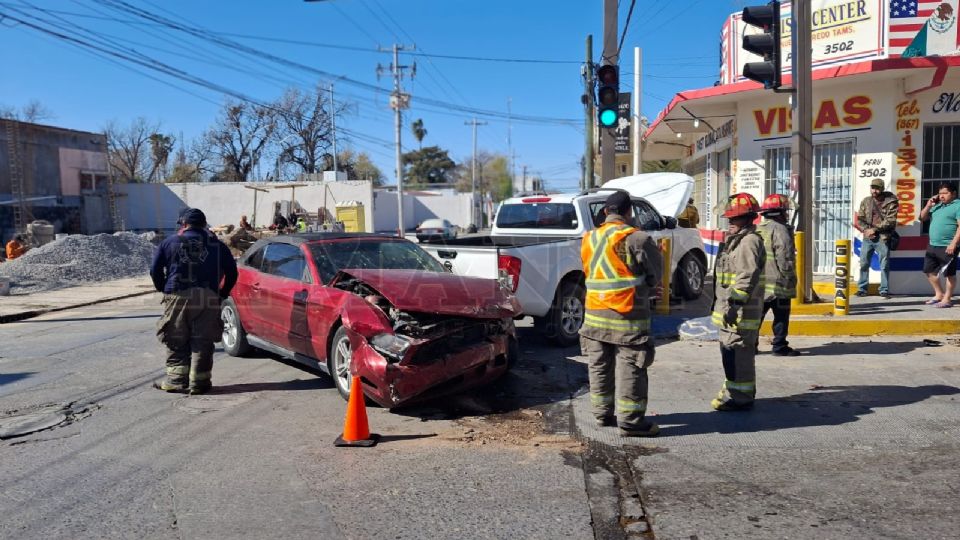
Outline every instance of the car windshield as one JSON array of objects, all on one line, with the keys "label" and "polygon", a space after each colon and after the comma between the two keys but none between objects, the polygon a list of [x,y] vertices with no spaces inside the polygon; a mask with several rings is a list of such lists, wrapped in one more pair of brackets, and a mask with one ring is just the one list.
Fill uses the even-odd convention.
[{"label": "car windshield", "polygon": [[425,251],[412,242],[397,240],[377,239],[373,240],[363,239],[354,239],[310,244],[309,247],[324,282],[328,282],[338,271],[345,269],[383,269],[422,270],[438,272],[445,272],[444,267]]},{"label": "car windshield", "polygon": [[532,228],[553,229],[576,229],[578,225],[574,205],[570,203],[542,203],[528,204],[510,204],[502,205],[497,215],[496,224],[497,228],[519,228],[528,229]]}]

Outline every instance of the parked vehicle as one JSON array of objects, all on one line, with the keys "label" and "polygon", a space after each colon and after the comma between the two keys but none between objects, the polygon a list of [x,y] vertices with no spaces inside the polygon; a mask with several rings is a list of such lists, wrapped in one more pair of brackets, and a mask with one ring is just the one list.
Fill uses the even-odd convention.
[{"label": "parked vehicle", "polygon": [[420,224],[416,230],[416,236],[419,242],[423,242],[442,241],[457,238],[457,227],[445,219],[427,219]]},{"label": "parked vehicle", "polygon": [[707,265],[703,244],[697,229],[677,229],[676,216],[683,210],[693,190],[693,178],[677,173],[654,173],[614,180],[600,188],[573,194],[540,195],[507,199],[499,208],[491,235],[454,240],[422,247],[457,275],[500,279],[516,293],[525,315],[534,316],[537,328],[563,346],[575,344],[584,316],[584,276],[580,253],[583,234],[601,225],[604,219],[603,204],[613,189],[624,189],[632,194],[635,224],[656,239],[669,237],[672,241],[671,270],[673,274],[672,295],[690,300],[702,295]]},{"label": "parked vehicle", "polygon": [[364,394],[386,408],[492,381],[504,373],[519,353],[513,321],[520,311],[516,298],[495,279],[467,278],[451,274],[413,242],[391,236],[356,233],[317,233],[279,236],[257,241],[238,262],[239,280],[222,307],[224,351],[233,356],[241,356],[256,347],[321,370],[331,376],[340,394],[347,400],[353,375],[361,376]]}]

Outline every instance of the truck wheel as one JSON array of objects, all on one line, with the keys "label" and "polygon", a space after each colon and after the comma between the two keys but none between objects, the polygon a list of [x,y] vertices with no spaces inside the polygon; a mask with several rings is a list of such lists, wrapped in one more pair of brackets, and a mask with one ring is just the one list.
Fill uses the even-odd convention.
[{"label": "truck wheel", "polygon": [[696,256],[692,253],[688,253],[681,260],[673,276],[676,286],[675,290],[679,296],[685,300],[695,300],[701,296],[705,280],[706,270]]},{"label": "truck wheel", "polygon": [[553,306],[548,314],[542,320],[538,321],[538,325],[543,333],[559,345],[564,347],[571,346],[579,342],[579,330],[583,323],[585,311],[585,290],[581,284],[573,282],[565,282],[560,286],[555,298]]},{"label": "truck wheel", "polygon": [[227,298],[221,305],[221,320],[223,324],[223,330],[221,339],[224,351],[229,355],[237,357],[242,356],[250,351],[251,347],[248,342],[235,303],[231,298]]}]

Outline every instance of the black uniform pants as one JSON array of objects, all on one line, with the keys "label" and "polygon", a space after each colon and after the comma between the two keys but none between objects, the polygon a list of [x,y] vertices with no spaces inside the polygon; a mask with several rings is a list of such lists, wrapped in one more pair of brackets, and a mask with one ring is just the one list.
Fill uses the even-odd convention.
[{"label": "black uniform pants", "polygon": [[776,298],[772,300],[765,301],[761,318],[761,325],[767,313],[772,310],[774,319],[772,325],[773,334],[772,347],[773,352],[779,352],[788,348],[788,343],[787,339],[791,309],[791,299],[783,298]]}]

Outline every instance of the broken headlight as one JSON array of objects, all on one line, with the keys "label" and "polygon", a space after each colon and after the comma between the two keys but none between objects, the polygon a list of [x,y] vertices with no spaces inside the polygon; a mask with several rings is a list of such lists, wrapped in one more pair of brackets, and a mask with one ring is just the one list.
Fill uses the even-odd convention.
[{"label": "broken headlight", "polygon": [[410,341],[400,336],[393,334],[382,333],[375,336],[369,340],[372,347],[389,360],[398,361],[402,360],[407,351],[411,345]]}]

